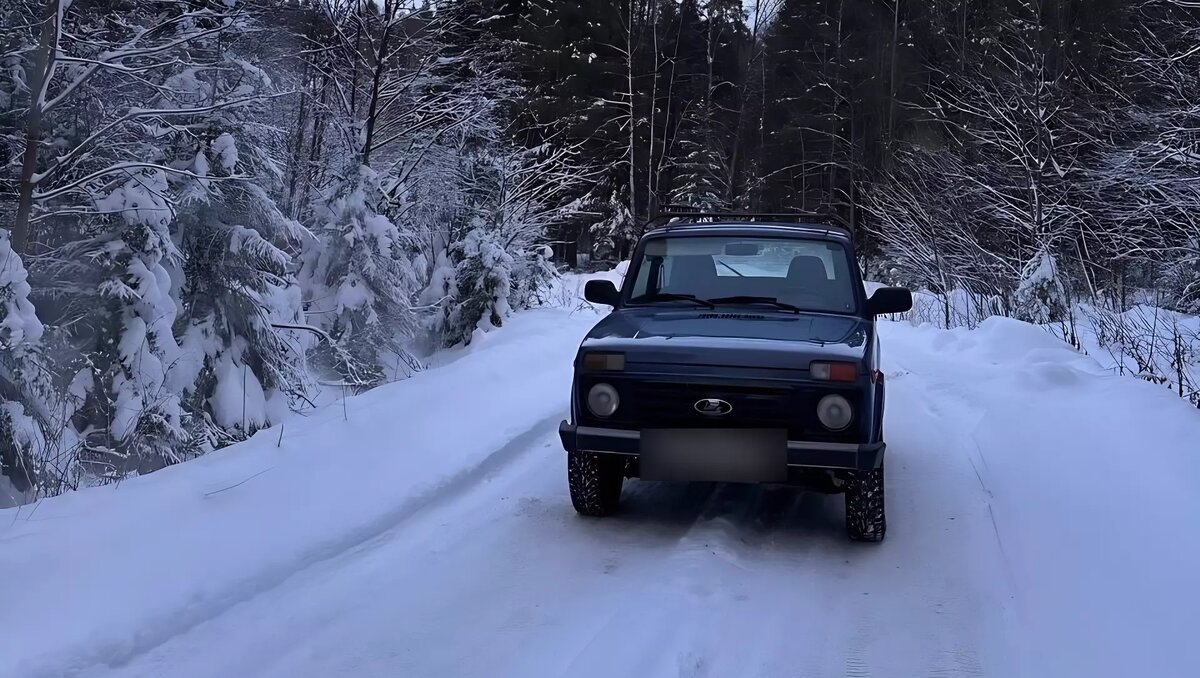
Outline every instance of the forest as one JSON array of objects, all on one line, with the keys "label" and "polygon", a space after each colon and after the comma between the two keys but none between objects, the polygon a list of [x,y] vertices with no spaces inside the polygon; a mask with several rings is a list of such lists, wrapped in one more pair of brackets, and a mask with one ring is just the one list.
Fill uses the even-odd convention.
[{"label": "forest", "polygon": [[[612,265],[626,256],[647,220],[673,204],[722,210],[834,212],[851,225],[869,279],[923,290],[943,300],[938,324],[956,325],[960,298],[975,316],[998,314],[1061,328],[1070,342],[1080,307],[1133,351],[1156,351],[1161,341],[1128,340],[1120,315],[1140,303],[1169,312],[1200,314],[1200,2],[1180,0],[420,0],[7,0],[0,12],[0,472],[18,492],[41,496],[147,473],[237,442],[307,406],[318,383],[356,392],[414,374],[439,350],[467,344],[518,311],[550,302],[561,271]],[[1165,348],[1180,373],[1200,344],[1174,334]],[[1181,377],[1170,384],[1200,405],[1200,388]]]}]

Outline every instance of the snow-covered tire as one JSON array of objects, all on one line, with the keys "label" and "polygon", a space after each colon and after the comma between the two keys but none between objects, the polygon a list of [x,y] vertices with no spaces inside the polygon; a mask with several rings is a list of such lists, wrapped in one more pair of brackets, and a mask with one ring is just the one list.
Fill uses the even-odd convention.
[{"label": "snow-covered tire", "polygon": [[845,511],[847,535],[852,541],[865,542],[882,542],[885,536],[886,526],[884,480],[884,471],[882,465],[878,469],[853,472],[847,480],[845,488]]},{"label": "snow-covered tire", "polygon": [[569,452],[568,457],[568,476],[570,493],[573,506],[579,514],[594,517],[611,516],[618,508],[624,477],[623,459],[609,455],[602,455],[586,452]]}]

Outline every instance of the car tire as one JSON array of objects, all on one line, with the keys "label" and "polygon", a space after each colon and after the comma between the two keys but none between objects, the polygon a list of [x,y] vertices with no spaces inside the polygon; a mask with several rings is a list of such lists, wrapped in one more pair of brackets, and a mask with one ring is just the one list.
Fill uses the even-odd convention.
[{"label": "car tire", "polygon": [[579,514],[592,517],[602,517],[614,514],[618,509],[624,478],[623,459],[610,455],[603,455],[587,452],[568,452],[568,476],[570,493],[573,506]]},{"label": "car tire", "polygon": [[845,485],[845,513],[847,534],[850,539],[857,542],[882,542],[885,536],[886,526],[884,480],[884,470],[882,464],[878,469],[852,472]]}]

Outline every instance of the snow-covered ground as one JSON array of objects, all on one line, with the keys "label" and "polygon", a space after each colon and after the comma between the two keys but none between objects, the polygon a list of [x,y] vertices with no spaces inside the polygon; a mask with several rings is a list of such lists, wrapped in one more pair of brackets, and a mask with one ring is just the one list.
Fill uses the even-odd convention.
[{"label": "snow-covered ground", "polygon": [[[1156,305],[1151,291],[1142,291],[1133,295],[1139,299],[1129,309],[1120,312],[1088,303],[1074,303],[1069,320],[1047,324],[1045,330],[1066,340],[1072,340],[1077,347],[1113,373],[1134,376],[1162,386],[1200,407],[1200,317],[1171,311]],[[974,328],[991,316],[1003,314],[1001,300],[971,294],[959,288],[944,295],[922,290],[915,293],[912,311],[892,317],[914,325],[930,324],[939,327],[959,327]],[[869,292],[882,285],[876,283],[866,283]]]},{"label": "snow-covered ground", "polygon": [[1113,373],[1036,327],[994,317],[972,331],[886,323],[889,534],[883,545],[851,545],[842,534],[841,498],[775,488],[627,483],[622,515],[601,521],[579,518],[570,507],[556,426],[566,409],[572,355],[597,312],[573,307],[525,312],[433,370],[292,420],[229,449],[119,485],[72,493],[0,515],[0,676],[255,676],[976,676],[1191,676],[1200,670],[1200,648],[1191,637],[1200,617],[1195,578],[1200,569],[1200,413],[1165,388]]}]

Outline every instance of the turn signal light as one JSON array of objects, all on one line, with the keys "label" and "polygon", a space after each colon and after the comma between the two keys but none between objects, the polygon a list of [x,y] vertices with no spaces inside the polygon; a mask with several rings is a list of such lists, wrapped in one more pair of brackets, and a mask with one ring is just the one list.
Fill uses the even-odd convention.
[{"label": "turn signal light", "polygon": [[857,378],[857,367],[854,363],[846,362],[814,362],[810,364],[810,373],[813,379],[824,381],[843,382],[854,382]]},{"label": "turn signal light", "polygon": [[625,356],[621,353],[607,353],[594,352],[588,353],[584,356],[583,363],[585,368],[591,370],[623,371],[625,367]]}]

